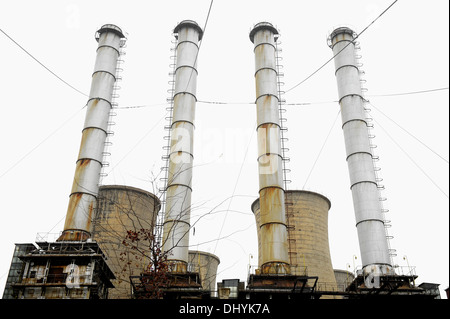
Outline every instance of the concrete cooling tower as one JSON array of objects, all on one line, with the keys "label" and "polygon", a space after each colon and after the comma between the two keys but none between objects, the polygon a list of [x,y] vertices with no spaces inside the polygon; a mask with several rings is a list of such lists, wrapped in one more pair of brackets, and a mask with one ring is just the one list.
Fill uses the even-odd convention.
[{"label": "concrete cooling tower", "polygon": [[[330,201],[324,196],[320,194],[308,191],[292,190],[285,191],[286,218],[288,225],[288,236],[289,248],[288,250],[292,274],[300,276],[318,276],[317,289],[330,291],[336,290],[336,281],[332,265],[329,246],[328,233],[328,212],[331,206]],[[260,204],[258,198],[252,205],[252,210],[255,215],[258,237],[258,250],[261,251],[260,212]]]},{"label": "concrete cooling tower", "polygon": [[[138,276],[148,264],[149,260],[143,257],[149,250],[149,241],[144,241],[139,243],[141,253],[138,254],[133,250],[122,244],[127,235],[127,231],[138,231],[142,228],[153,232],[157,215],[160,209],[160,201],[154,194],[134,187],[117,185],[105,185],[100,187],[97,203],[97,211],[96,218],[94,222],[94,229],[93,236],[108,258],[107,262],[117,279],[112,280],[115,288],[109,290],[109,298],[114,299],[131,298],[129,276]],[[129,265],[128,261],[133,261]]]},{"label": "concrete cooling tower", "polygon": [[199,273],[203,289],[211,292],[215,291],[217,270],[220,263],[220,259],[216,255],[209,253],[200,251],[196,251],[190,250],[188,254],[188,271],[196,273]]}]

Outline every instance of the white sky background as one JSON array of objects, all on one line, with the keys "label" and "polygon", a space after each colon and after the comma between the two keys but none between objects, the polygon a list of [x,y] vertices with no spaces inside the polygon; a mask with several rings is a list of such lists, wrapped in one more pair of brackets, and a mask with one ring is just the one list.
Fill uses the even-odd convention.
[{"label": "white sky background", "polygon": [[[333,56],[326,37],[336,26],[347,25],[359,33],[393,1],[325,1],[255,1],[215,0],[198,57],[198,101],[226,102],[230,104],[197,103],[193,179],[193,205],[200,207],[192,212],[192,220],[222,202],[216,213],[200,220],[195,226],[195,235],[191,234],[191,248],[214,253],[221,259],[217,280],[236,278],[246,281],[250,254],[252,264],[257,265],[257,239],[255,221],[249,205],[258,197],[255,127],[256,111],[253,103],[255,98],[253,45],[247,36],[253,25],[262,21],[272,22],[280,31],[286,91],[299,83]],[[403,267],[416,266],[417,282],[440,283],[441,293],[449,284],[449,164],[393,123],[390,118],[448,161],[449,155],[449,92],[445,90],[428,93],[383,97],[373,95],[409,92],[448,87],[449,51],[449,2],[444,0],[409,1],[398,2],[360,37],[368,98],[376,108],[372,108],[378,154],[392,227],[389,233],[395,236],[390,245],[398,251],[395,263]],[[93,35],[103,24],[114,23],[128,33],[128,37],[119,106],[123,107],[147,105],[147,107],[117,110],[108,176],[102,183],[128,185],[152,191],[151,175],[157,175],[162,165],[165,103],[168,96],[172,30],[182,20],[191,19],[204,26],[210,1],[110,1],[2,1],[0,5],[0,27],[50,69],[82,92],[89,93],[97,46]],[[3,291],[15,243],[33,243],[37,233],[62,231],[80,143],[87,99],[57,79],[0,33],[2,65],[0,112],[0,198],[2,205],[0,228],[0,291]],[[339,109],[334,66],[332,61],[307,81],[285,95],[287,103],[315,103],[307,106],[287,106],[291,189],[306,189],[316,191],[328,197],[332,204],[329,216],[329,238],[333,267],[339,270],[361,264],[340,117],[332,128]],[[331,127],[331,134],[308,180],[308,176]],[[231,204],[228,198],[234,194]]]}]

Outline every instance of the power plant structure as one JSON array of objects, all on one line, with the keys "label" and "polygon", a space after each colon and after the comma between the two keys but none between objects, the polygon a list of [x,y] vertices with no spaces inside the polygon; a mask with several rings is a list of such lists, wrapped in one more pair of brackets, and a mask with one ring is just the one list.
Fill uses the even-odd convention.
[{"label": "power plant structure", "polygon": [[397,274],[391,258],[395,251],[390,248],[385,214],[369,131],[370,125],[365,109],[360,69],[355,54],[355,32],[346,27],[337,28],[330,35],[328,43],[333,52],[352,196],[363,269],[355,273],[345,270],[333,269],[328,238],[328,215],[332,202],[322,194],[303,190],[287,190],[286,156],[283,100],[281,96],[278,48],[279,31],[269,22],[255,24],[249,35],[254,50],[258,157],[259,197],[250,207],[255,217],[258,241],[258,268],[249,270],[247,284],[233,278],[216,283],[219,257],[211,253],[190,249],[189,241],[193,168],[196,95],[198,53],[204,30],[194,21],[185,19],[173,29],[175,39],[172,88],[167,109],[168,120],[163,172],[164,186],[159,197],[145,190],[123,185],[101,185],[111,112],[116,105],[114,101],[121,53],[127,39],[121,29],[113,24],[103,25],[96,33],[98,48],[74,179],[63,231],[53,240],[45,236],[38,236],[35,243],[16,244],[4,293],[3,299],[296,299],[301,300],[325,298],[346,299],[377,298],[439,298],[436,284],[415,285],[416,274]]},{"label": "power plant structure", "polygon": [[154,238],[131,242],[127,232],[138,233],[153,233],[161,206],[159,198],[151,193],[134,187],[119,185],[102,185],[99,189],[96,216],[94,221],[93,238],[100,246],[108,258],[108,263],[116,278],[111,281],[115,288],[109,289],[109,299],[128,299],[132,297],[130,286],[130,276],[138,276],[144,271],[150,262]]},{"label": "power plant structure", "polygon": [[277,85],[276,50],[275,43],[278,32],[270,23],[258,23],[250,33],[250,40],[254,43],[255,63],[256,102],[257,116],[258,162],[260,206],[260,225],[261,239],[260,264],[261,274],[291,274],[288,254],[287,229],[285,209],[283,174],[283,158],[281,151],[279,108],[279,99]]},{"label": "power plant structure", "polygon": [[395,253],[390,247],[387,229],[390,225],[384,216],[387,211],[383,207],[382,203],[384,199],[379,191],[384,187],[378,183],[382,180],[377,176],[376,158],[373,153],[373,146],[369,132],[371,127],[370,118],[366,111],[361,77],[362,71],[358,64],[355,45],[356,32],[346,27],[341,27],[334,30],[329,36],[328,43],[333,52],[342,120],[342,128],[344,135],[347,160],[354,209],[362,263],[362,271],[357,278],[358,282],[356,286],[376,288],[387,286],[397,289],[413,290],[415,276],[404,276],[396,275],[391,256]]},{"label": "power plant structure", "polygon": [[[318,291],[336,291],[337,287],[335,275],[332,264],[329,246],[328,235],[328,212],[331,206],[330,201],[324,196],[320,194],[308,191],[294,190],[287,190],[285,193],[285,205],[287,225],[288,225],[289,260],[291,267],[291,274],[301,277],[306,287],[313,287]],[[256,199],[252,205],[252,210],[255,215],[257,229],[260,229],[261,220],[260,199]],[[258,230],[258,240],[259,244],[258,251],[261,250],[262,233]]]},{"label": "power plant structure", "polygon": [[168,258],[172,273],[187,273],[189,241],[192,180],[194,123],[196,96],[198,43],[202,37],[203,31],[195,22],[187,20],[177,25],[174,31],[177,40],[176,49],[175,88],[172,100],[173,104],[170,137],[170,148],[167,160],[168,168],[167,185],[165,191],[165,211],[163,241],[163,250],[169,253]]},{"label": "power plant structure", "polygon": [[380,198],[379,186],[375,172],[374,163],[368,129],[366,112],[364,106],[364,98],[361,87],[360,73],[355,56],[355,46],[353,42],[354,32],[347,28],[338,28],[330,36],[331,46],[334,56],[335,65],[342,119],[342,129],[344,133],[348,168],[349,172],[357,227],[363,267],[363,271],[367,274],[373,272],[385,275],[393,274],[393,268],[389,250]]},{"label": "power plant structure", "polygon": [[106,299],[108,295],[108,289],[114,287],[111,281],[115,277],[106,261],[107,257],[96,241],[92,241],[92,236],[99,185],[103,164],[105,145],[108,133],[108,125],[115,87],[117,66],[121,48],[125,43],[125,37],[121,29],[111,24],[105,24],[97,31],[95,37],[98,43],[97,54],[93,74],[79,153],[63,231],[56,241],[37,240],[35,249],[27,249],[25,253],[17,256],[23,261],[23,267],[19,281],[11,284],[12,295],[18,298],[51,298]]},{"label": "power plant structure", "polygon": [[117,65],[121,47],[125,44],[125,37],[120,29],[114,25],[105,25],[97,32],[96,37],[98,44],[97,54],[87,108],[86,119],[82,133],[82,137],[71,194],[69,198],[69,202],[64,229],[59,241],[83,241],[91,237],[93,216],[97,198],[100,176],[103,164],[105,144],[108,133],[108,122],[112,105]]}]

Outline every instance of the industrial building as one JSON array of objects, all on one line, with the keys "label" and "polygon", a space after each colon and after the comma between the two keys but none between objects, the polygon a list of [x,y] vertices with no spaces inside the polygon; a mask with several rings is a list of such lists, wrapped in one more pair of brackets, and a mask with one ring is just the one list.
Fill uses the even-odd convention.
[{"label": "industrial building", "polygon": [[168,108],[170,123],[166,140],[163,172],[165,185],[159,196],[148,191],[124,185],[101,185],[100,181],[107,142],[110,113],[115,106],[114,98],[121,53],[126,40],[121,28],[111,24],[104,25],[95,33],[98,46],[82,137],[64,228],[56,240],[38,237],[35,244],[16,244],[3,299],[132,299],[136,298],[187,299],[351,299],[385,297],[434,298],[440,296],[434,284],[415,285],[416,274],[397,274],[392,259],[394,252],[390,247],[379,182],[371,148],[370,123],[365,112],[360,72],[355,55],[355,32],[348,28],[338,28],[331,33],[328,43],[333,52],[349,174],[363,269],[355,273],[333,268],[328,237],[328,215],[332,202],[322,194],[303,190],[288,190],[286,180],[286,157],[284,117],[278,54],[278,30],[269,22],[260,22],[248,34],[254,49],[258,154],[259,198],[250,206],[256,221],[258,241],[258,268],[250,269],[247,284],[232,278],[215,283],[221,256],[190,249],[189,242],[193,164],[198,51],[204,30],[194,21],[185,19],[174,28],[175,40],[172,89]]}]

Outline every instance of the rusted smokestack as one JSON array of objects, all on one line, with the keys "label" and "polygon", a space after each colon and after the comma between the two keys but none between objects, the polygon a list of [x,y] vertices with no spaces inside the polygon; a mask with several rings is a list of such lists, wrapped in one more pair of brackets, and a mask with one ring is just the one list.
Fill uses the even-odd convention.
[{"label": "rusted smokestack", "polygon": [[346,27],[341,27],[333,31],[329,38],[329,44],[333,51],[338,89],[342,120],[342,129],[344,134],[348,167],[349,171],[352,194],[363,269],[365,277],[371,274],[380,275],[393,274],[388,244],[376,176],[373,163],[373,158],[370,143],[360,79],[360,71],[356,62],[355,54],[354,31]]},{"label": "rusted smokestack", "polygon": [[97,55],[92,79],[90,92],[80,148],[70,198],[63,232],[57,241],[83,241],[90,238],[95,205],[98,193],[100,175],[102,167],[103,154],[106,140],[109,115],[112,107],[112,96],[116,79],[116,70],[120,49],[125,44],[125,37],[119,27],[111,24],[106,24],[97,31],[95,37],[98,42]]},{"label": "rusted smokestack", "polygon": [[196,98],[197,68],[197,57],[199,48],[198,44],[202,37],[203,32],[196,22],[189,20],[184,20],[175,27],[174,32],[177,39],[176,54],[175,89],[173,99],[173,117],[171,125],[171,142],[169,158],[169,171],[166,189],[166,202],[163,235],[163,251],[167,252],[171,271],[175,273],[187,273],[189,241],[192,182],[193,149],[194,121]]},{"label": "rusted smokestack", "polygon": [[283,182],[280,131],[279,106],[279,100],[277,86],[276,50],[275,42],[279,32],[270,23],[262,22],[255,25],[250,34],[250,40],[254,43],[257,121],[258,151],[259,184],[261,224],[260,222],[261,248],[260,268],[262,274],[290,274],[290,269],[288,252],[287,227],[285,209],[285,196]]}]

